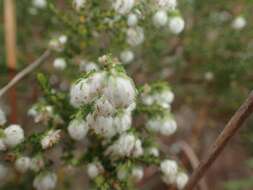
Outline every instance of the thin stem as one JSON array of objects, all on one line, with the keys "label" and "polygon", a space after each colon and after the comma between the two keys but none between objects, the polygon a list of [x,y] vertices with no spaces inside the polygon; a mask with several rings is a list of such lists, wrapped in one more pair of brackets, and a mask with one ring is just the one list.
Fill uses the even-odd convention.
[{"label": "thin stem", "polygon": [[14,86],[27,75],[30,73],[42,64],[45,60],[49,58],[51,54],[51,52],[50,50],[46,50],[40,57],[31,64],[29,64],[26,68],[21,71],[6,85],[2,88],[0,90],[0,98],[10,89]]},{"label": "thin stem", "polygon": [[244,122],[250,115],[253,111],[253,92],[251,92],[249,96],[246,100],[236,112],[232,117],[214,143],[211,147],[209,152],[206,157],[202,160],[197,169],[194,171],[192,176],[191,176],[189,181],[184,190],[192,190],[197,184],[217,158],[220,154],[228,142],[234,135]]}]

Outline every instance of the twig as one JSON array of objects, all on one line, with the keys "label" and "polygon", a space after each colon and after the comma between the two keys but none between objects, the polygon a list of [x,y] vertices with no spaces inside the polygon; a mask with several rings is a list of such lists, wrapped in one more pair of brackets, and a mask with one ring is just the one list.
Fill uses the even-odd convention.
[{"label": "twig", "polygon": [[193,173],[194,174],[190,177],[189,181],[184,190],[192,190],[203,176],[205,173],[214,162],[226,145],[236,132],[242,125],[244,122],[250,115],[253,111],[253,92],[251,92],[249,96],[233,116],[228,123],[211,147],[209,152],[206,157],[202,160],[198,167]]},{"label": "twig", "polygon": [[[189,144],[184,141],[181,141],[177,143],[180,147],[180,148],[184,154],[187,158],[191,166],[191,170],[192,168],[193,170],[197,168],[199,164],[199,160],[198,158]],[[208,190],[208,187],[204,178],[201,181],[200,179],[199,185],[199,189],[202,190]]]},{"label": "twig", "polygon": [[51,54],[51,52],[50,50],[46,50],[40,57],[31,64],[30,64],[24,69],[20,72],[6,85],[2,88],[0,90],[0,98],[11,88],[17,83],[21,80],[27,75],[30,73],[42,64],[45,60],[49,58]]}]

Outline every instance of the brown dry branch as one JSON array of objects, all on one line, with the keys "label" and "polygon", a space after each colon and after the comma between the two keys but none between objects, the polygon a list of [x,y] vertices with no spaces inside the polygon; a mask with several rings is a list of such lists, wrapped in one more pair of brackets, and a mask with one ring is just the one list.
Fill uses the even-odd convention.
[{"label": "brown dry branch", "polygon": [[14,86],[27,75],[33,71],[42,64],[46,60],[50,57],[51,53],[51,50],[46,50],[40,57],[31,64],[29,64],[26,68],[21,71],[6,85],[2,88],[0,90],[0,98],[10,89]]},{"label": "brown dry branch", "polygon": [[191,190],[195,187],[206,172],[214,162],[216,159],[220,154],[225,147],[228,142],[234,135],[244,122],[250,115],[253,111],[253,91],[252,91],[249,96],[246,100],[236,112],[232,117],[223,130],[214,143],[211,147],[210,150],[207,155],[201,162],[198,167],[193,173],[193,174],[190,178],[188,183],[184,189],[185,190]]},{"label": "brown dry branch", "polygon": [[[196,169],[197,168],[199,164],[199,160],[192,148],[188,143],[184,141],[181,141],[177,143],[190,164],[192,170]],[[198,186],[200,190],[208,190],[208,187],[204,178],[202,179],[201,179]]]}]

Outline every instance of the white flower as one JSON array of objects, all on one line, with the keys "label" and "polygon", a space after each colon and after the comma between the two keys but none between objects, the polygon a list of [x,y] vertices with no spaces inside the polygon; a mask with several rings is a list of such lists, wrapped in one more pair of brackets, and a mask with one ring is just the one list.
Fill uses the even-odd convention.
[{"label": "white flower", "polygon": [[143,155],[143,152],[142,143],[140,139],[137,139],[135,143],[134,148],[132,152],[133,157],[138,157]]},{"label": "white flower", "polygon": [[176,121],[171,118],[166,118],[168,119],[165,119],[160,127],[160,133],[163,135],[169,136],[175,133],[177,129],[177,125]]},{"label": "white flower", "polygon": [[44,161],[41,157],[37,156],[31,159],[30,167],[32,171],[37,172],[41,170],[44,166],[45,165]]},{"label": "white flower", "polygon": [[156,27],[158,27],[165,26],[168,20],[168,17],[166,11],[162,10],[160,10],[156,12],[153,17],[153,22]]},{"label": "white flower", "polygon": [[14,125],[11,125],[4,130],[5,137],[4,139],[4,143],[9,147],[14,147],[19,144],[23,142],[24,140],[24,132],[22,128],[21,127],[21,126],[13,124]]},{"label": "white flower", "polygon": [[124,133],[126,134],[122,134],[118,140],[112,145],[107,149],[106,154],[111,154],[114,156],[118,156],[122,157],[126,156],[128,157],[132,156],[137,157],[142,155],[143,154],[143,150],[141,146],[141,141],[134,136],[135,135]]},{"label": "white flower", "polygon": [[138,18],[136,14],[132,13],[128,15],[127,22],[128,26],[133,27],[131,26],[136,26],[138,22]]},{"label": "white flower", "polygon": [[96,63],[92,62],[88,62],[82,61],[80,63],[79,70],[82,71],[88,72],[93,71],[98,71],[99,69],[99,68]]},{"label": "white flower", "polygon": [[184,188],[188,181],[188,179],[189,179],[187,174],[183,172],[179,172],[177,175],[176,180],[176,184],[178,189],[181,190]]},{"label": "white flower", "polygon": [[49,47],[56,51],[61,52],[63,50],[64,46],[68,39],[66,35],[59,35],[61,36],[57,36],[53,38],[49,41]]},{"label": "white flower", "polygon": [[177,161],[171,160],[165,160],[161,162],[160,167],[161,170],[163,174],[163,181],[167,184],[171,184],[175,182],[177,175],[178,170],[178,166],[176,162]]},{"label": "white flower", "polygon": [[237,17],[236,17],[232,23],[232,27],[237,30],[241,30],[242,29],[246,26],[247,22],[245,18],[243,16],[239,16]]},{"label": "white flower", "polygon": [[143,169],[142,167],[136,167],[134,168],[133,169],[131,175],[133,177],[134,181],[138,182],[139,181],[143,178],[144,174]]},{"label": "white flower", "polygon": [[152,147],[148,149],[148,154],[149,154],[155,157],[159,157],[160,154],[158,149],[156,147]]},{"label": "white flower", "polygon": [[121,14],[125,14],[129,12],[132,8],[134,6],[135,0],[113,0],[112,2],[112,6],[117,13]]},{"label": "white flower", "polygon": [[81,119],[75,119],[71,121],[68,127],[68,132],[71,138],[77,141],[83,140],[85,136],[86,136],[89,129],[88,124],[87,122]]},{"label": "white flower", "polygon": [[91,163],[87,165],[87,172],[88,176],[92,179],[96,177],[101,173],[104,171],[102,170],[104,170],[102,165],[100,164],[102,163],[96,162],[95,163]]},{"label": "white flower", "polygon": [[103,96],[101,97],[97,100],[95,102],[94,106],[96,115],[108,116],[113,114],[116,110],[115,109],[109,101]]},{"label": "white flower", "polygon": [[3,138],[0,138],[0,151],[4,151],[8,149],[7,148],[6,146]]},{"label": "white flower", "polygon": [[71,86],[70,93],[70,100],[71,104],[75,107],[79,107],[90,102],[92,98],[90,95],[89,90],[89,85],[87,81],[87,79],[81,79],[81,80],[76,83],[75,83]]},{"label": "white flower", "polygon": [[63,35],[60,35],[58,39],[61,45],[62,44],[63,45],[67,42],[68,38],[66,35],[62,34]]},{"label": "white flower", "polygon": [[118,132],[115,129],[114,125],[113,127],[113,118],[110,116],[93,116],[89,117],[88,116],[87,120],[90,126],[94,131],[97,135],[100,135],[107,138],[111,138]]},{"label": "white flower", "polygon": [[160,131],[160,127],[162,123],[161,123],[160,119],[149,119],[146,124],[146,128],[150,130],[151,131],[155,132],[159,132]]},{"label": "white flower", "polygon": [[15,162],[15,167],[19,172],[24,173],[30,168],[31,163],[31,159],[28,157],[22,157],[18,158]]},{"label": "white flower", "polygon": [[65,69],[67,65],[66,66],[66,62],[64,58],[56,58],[53,63],[54,68],[58,70],[64,70]]},{"label": "white flower", "polygon": [[0,179],[1,181],[7,177],[9,170],[6,166],[0,163]]},{"label": "white flower", "polygon": [[91,102],[99,93],[102,88],[103,83],[104,79],[104,73],[102,72],[97,72],[88,77],[89,78],[82,79],[79,81],[73,84],[70,91],[70,100],[71,104],[75,107],[79,107],[85,104],[91,103]]},{"label": "white flower", "polygon": [[108,99],[111,104],[117,108],[125,108],[132,104],[135,100],[136,93],[134,84],[133,83],[130,78],[124,77],[119,77],[110,76],[107,81],[107,84],[103,92],[104,92],[105,97]]},{"label": "white flower", "polygon": [[212,81],[214,79],[214,75],[213,72],[209,72],[211,71],[207,72],[204,74],[204,76],[205,80],[210,81]]},{"label": "white flower", "polygon": [[0,126],[5,124],[6,122],[6,116],[2,109],[0,107]]},{"label": "white flower", "polygon": [[169,19],[169,28],[172,33],[177,34],[181,33],[183,31],[185,24],[184,19],[183,21],[182,17],[178,16],[176,16]]},{"label": "white flower", "polygon": [[43,149],[47,149],[50,148],[60,140],[61,134],[60,136],[61,130],[57,129],[59,130],[51,130],[47,132],[45,136],[41,139],[41,145]]},{"label": "white flower", "polygon": [[41,8],[41,9],[46,7],[47,3],[47,1],[45,0],[33,0],[33,6],[37,8]]},{"label": "white flower", "polygon": [[142,43],[143,43],[145,36],[144,38],[144,33],[143,28],[142,28],[138,26],[134,27],[132,27],[127,30],[127,43],[132,46],[136,46],[141,44]]},{"label": "white flower", "polygon": [[78,11],[82,8],[84,8],[86,1],[87,0],[73,0],[73,4],[74,8]]},{"label": "white flower", "polygon": [[40,190],[51,190],[55,188],[56,186],[57,181],[57,177],[55,173],[49,172],[45,172],[47,173],[42,173],[37,176],[36,177],[33,182],[33,185],[35,189]]},{"label": "white flower", "polygon": [[120,57],[121,61],[125,64],[127,64],[133,61],[134,57],[134,53],[133,52],[129,50],[124,50],[126,51],[121,52]]},{"label": "white flower", "polygon": [[126,111],[118,115],[114,118],[114,125],[116,129],[117,133],[121,134],[122,133],[126,131],[131,127],[132,121],[131,113],[130,113]]},{"label": "white flower", "polygon": [[155,0],[159,8],[161,8],[167,10],[175,10],[175,9],[177,6],[177,0]]}]

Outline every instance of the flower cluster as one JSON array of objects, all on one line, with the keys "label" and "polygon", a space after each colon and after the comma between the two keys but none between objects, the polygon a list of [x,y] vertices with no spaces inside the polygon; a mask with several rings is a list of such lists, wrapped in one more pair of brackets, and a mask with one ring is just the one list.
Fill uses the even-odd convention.
[{"label": "flower cluster", "polygon": [[[33,173],[33,187],[38,190],[49,190],[54,189],[57,185],[57,176],[54,167],[54,162],[45,156],[48,150],[56,148],[62,148],[63,154],[61,164],[66,165],[78,166],[82,165],[86,166],[87,174],[95,188],[108,190],[113,189],[117,186],[117,189],[128,189],[135,183],[141,180],[144,176],[145,166],[154,165],[158,167],[160,166],[164,182],[170,185],[177,185],[178,189],[182,189],[186,183],[188,179],[187,175],[180,169],[175,161],[167,161],[160,152],[153,138],[151,138],[151,133],[158,132],[163,135],[172,135],[176,130],[177,126],[170,111],[170,105],[174,99],[174,95],[166,83],[157,83],[143,86],[137,89],[134,82],[126,73],[119,61],[109,56],[101,56],[98,61],[101,65],[100,70],[92,70],[86,73],[73,83],[70,89],[69,97],[57,93],[55,89],[50,88],[48,82],[42,76],[38,77],[43,87],[47,97],[32,107],[28,113],[34,117],[36,123],[47,126],[47,129],[41,132],[33,134],[25,138],[23,130],[19,125],[11,125],[0,131],[0,150],[5,153],[13,155],[12,161],[16,171],[24,175],[31,172]],[[134,116],[138,117],[138,113],[150,116],[146,123],[142,124],[143,127],[134,126]],[[74,152],[80,143],[85,145],[85,150],[81,152],[81,156],[75,155]],[[8,170],[5,165],[0,164],[3,174]],[[65,141],[69,141],[71,145],[66,149]],[[61,122],[57,122],[57,118],[61,118]]]}]

